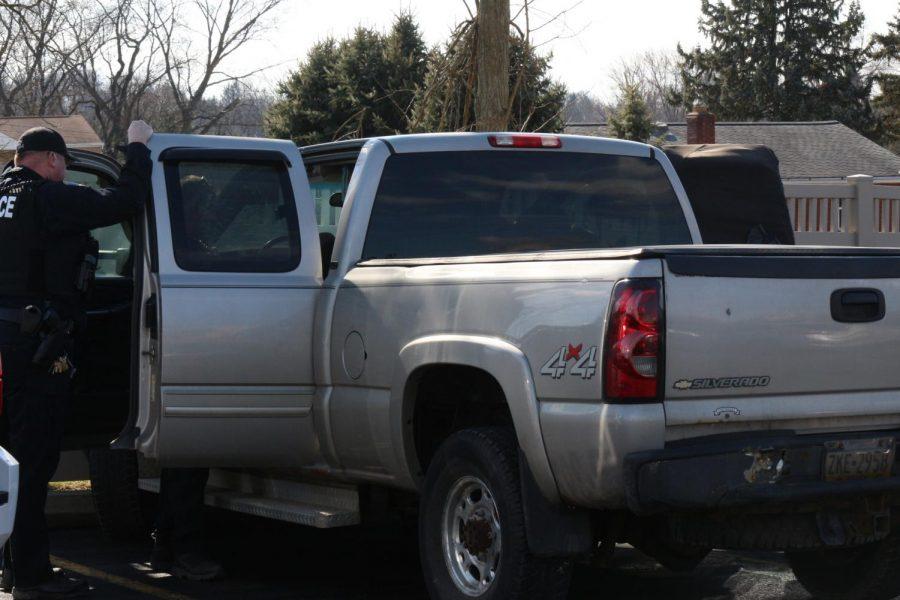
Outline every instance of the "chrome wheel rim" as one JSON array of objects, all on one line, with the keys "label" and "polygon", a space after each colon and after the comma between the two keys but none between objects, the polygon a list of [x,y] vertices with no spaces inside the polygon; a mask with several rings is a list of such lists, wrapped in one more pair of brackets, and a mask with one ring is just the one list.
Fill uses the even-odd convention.
[{"label": "chrome wheel rim", "polygon": [[481,596],[489,590],[496,579],[501,554],[501,530],[498,509],[490,488],[477,477],[467,476],[455,482],[449,493],[444,507],[442,525],[442,542],[444,558],[453,582],[462,593],[471,597]]}]

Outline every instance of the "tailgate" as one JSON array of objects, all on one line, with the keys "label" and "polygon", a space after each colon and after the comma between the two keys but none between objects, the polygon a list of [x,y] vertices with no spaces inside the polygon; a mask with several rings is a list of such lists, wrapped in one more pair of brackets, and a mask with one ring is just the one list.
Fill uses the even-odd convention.
[{"label": "tailgate", "polygon": [[786,251],[752,249],[722,253],[709,250],[666,255],[665,281],[666,305],[666,418],[668,439],[758,429],[791,430],[805,432],[896,427],[900,424],[900,252],[810,249]]}]

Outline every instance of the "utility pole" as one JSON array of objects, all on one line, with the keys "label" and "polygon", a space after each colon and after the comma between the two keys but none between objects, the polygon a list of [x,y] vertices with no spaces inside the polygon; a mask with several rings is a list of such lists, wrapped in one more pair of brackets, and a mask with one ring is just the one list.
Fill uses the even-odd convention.
[{"label": "utility pole", "polygon": [[509,32],[510,4],[509,0],[479,0],[477,19],[477,90],[475,106],[476,129],[480,131],[505,131],[509,125],[506,120],[507,106],[509,99]]}]

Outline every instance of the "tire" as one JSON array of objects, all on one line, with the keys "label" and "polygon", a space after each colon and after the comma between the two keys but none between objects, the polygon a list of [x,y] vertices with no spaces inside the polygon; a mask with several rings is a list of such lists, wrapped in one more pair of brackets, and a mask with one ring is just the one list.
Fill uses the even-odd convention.
[{"label": "tire", "polygon": [[785,555],[795,575],[804,588],[818,600],[888,600],[900,594],[900,534],[895,532],[882,541],[855,548],[828,549],[800,552],[790,552]]},{"label": "tire", "polygon": [[[427,589],[432,600],[470,600],[474,598],[489,600],[516,600],[523,599],[564,600],[571,585],[572,563],[566,559],[533,557],[528,550],[518,467],[518,447],[514,434],[506,428],[476,428],[455,433],[441,445],[428,468],[420,507],[419,530],[420,556]],[[449,548],[455,538],[458,552],[451,552]],[[465,559],[473,556],[481,561],[477,565]]]},{"label": "tire", "polygon": [[145,515],[144,499],[138,487],[138,462],[136,452],[128,450],[111,450],[107,448],[96,448],[88,451],[92,496],[101,529],[106,536],[113,540],[124,541],[146,539],[149,531],[149,521]]}]

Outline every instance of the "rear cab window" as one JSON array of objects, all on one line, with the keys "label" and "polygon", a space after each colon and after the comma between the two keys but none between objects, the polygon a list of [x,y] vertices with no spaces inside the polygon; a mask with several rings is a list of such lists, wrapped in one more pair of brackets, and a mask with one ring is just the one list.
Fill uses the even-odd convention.
[{"label": "rear cab window", "polygon": [[684,212],[669,179],[657,161],[651,158],[583,153],[515,151],[466,151],[395,154],[387,161],[373,207],[362,259],[449,257],[541,251],[614,248],[655,245],[690,244],[692,240]]},{"label": "rear cab window", "polygon": [[323,162],[307,165],[306,169],[311,192],[315,205],[317,225],[320,233],[329,233],[335,236],[341,212],[341,205],[346,194],[354,167],[354,162],[341,161],[337,163]]}]

